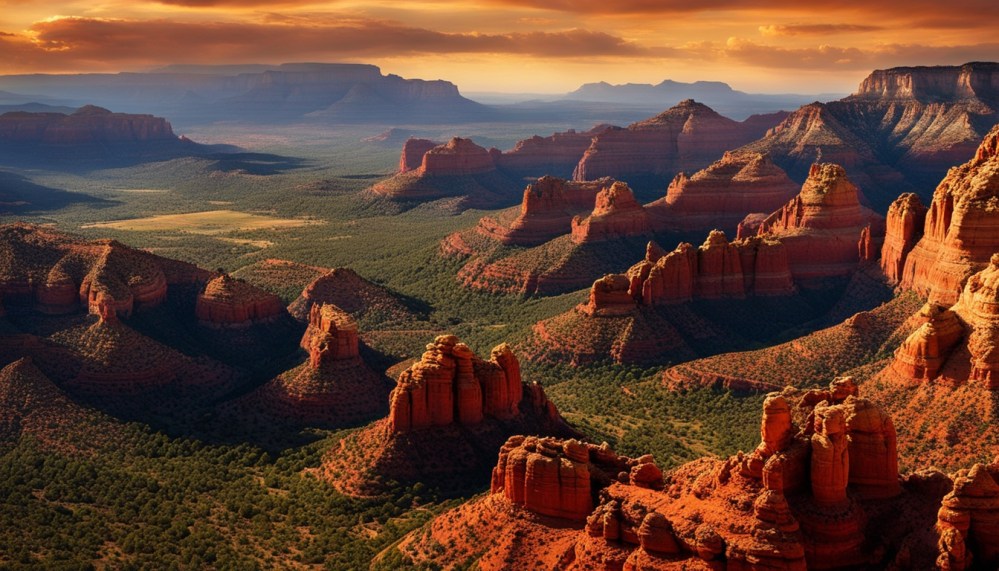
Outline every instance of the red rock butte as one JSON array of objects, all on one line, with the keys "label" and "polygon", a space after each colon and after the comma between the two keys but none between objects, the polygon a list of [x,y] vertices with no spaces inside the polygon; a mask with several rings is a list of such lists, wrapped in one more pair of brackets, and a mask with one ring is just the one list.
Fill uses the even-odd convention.
[{"label": "red rock butte", "polygon": [[808,177],[797,196],[765,219],[758,228],[757,235],[779,239],[787,249],[792,274],[796,280],[832,277],[848,275],[855,270],[860,259],[858,244],[866,227],[872,226],[874,236],[884,236],[884,226],[879,216],[861,206],[857,187],[850,182],[842,166],[828,163],[822,164],[812,164]]},{"label": "red rock butte", "polygon": [[15,142],[25,144],[68,145],[81,145],[107,143],[135,143],[153,141],[179,141],[178,137],[173,133],[171,126],[165,119],[148,115],[118,114],[96,106],[87,105],[68,115],[60,113],[44,113],[10,112],[0,115],[0,142]]},{"label": "red rock butte", "polygon": [[85,241],[76,237],[38,226],[17,223],[0,227],[0,256],[7,261],[0,273],[0,295],[8,305],[29,306],[43,313],[62,314],[76,312],[82,305],[91,313],[112,319],[117,315],[129,316],[137,309],[159,305],[166,298],[169,286],[195,283],[206,278],[210,273],[192,265],[163,258],[128,247],[114,240]]},{"label": "red rock butte", "polygon": [[726,151],[747,143],[763,135],[766,130],[781,119],[782,115],[754,116],[741,123],[723,117],[704,105],[691,100],[686,100],[656,116],[623,128],[610,128],[595,136],[576,167],[573,176],[574,180],[590,180],[607,177],[627,180],[636,176],[648,176],[668,179],[683,171],[691,172],[706,167]]},{"label": "red rock butte", "polygon": [[247,397],[246,402],[249,407],[266,411],[294,422],[331,427],[344,427],[367,421],[384,413],[389,392],[387,380],[367,366],[360,356],[358,326],[348,314],[332,304],[316,303],[311,306],[308,326],[299,344],[309,354],[306,362],[278,376]]},{"label": "red rock butte", "polygon": [[631,189],[624,182],[615,182],[597,193],[594,206],[590,215],[584,218],[578,216],[573,218],[571,225],[571,236],[574,243],[581,243],[611,240],[619,237],[649,234],[651,230],[648,215],[643,207],[637,202]]},{"label": "red rock butte", "polygon": [[965,281],[970,275],[986,266],[993,253],[999,252],[999,219],[994,204],[999,198],[999,127],[994,127],[981,143],[971,160],[950,170],[936,189],[926,217],[922,236],[905,258],[900,284],[901,288],[912,290],[934,302],[948,306],[956,302]]},{"label": "red rock butte", "polygon": [[668,186],[665,198],[647,205],[657,230],[661,231],[682,232],[703,231],[713,228],[721,228],[733,231],[746,214],[752,212],[773,212],[796,195],[799,188],[767,155],[756,153],[737,153],[725,152],[722,158],[690,176],[680,172]]},{"label": "red rock butte", "polygon": [[[608,449],[575,441],[512,437],[500,451],[490,494],[439,515],[420,532],[404,540],[398,548],[416,564],[469,560],[484,569],[543,568],[628,570],[707,569],[732,570],[773,569],[932,568],[937,560],[945,563],[942,569],[965,569],[972,560],[991,566],[997,561],[995,517],[999,517],[999,464],[981,464],[950,477],[927,469],[900,477],[897,465],[896,435],[892,419],[878,405],[860,396],[852,378],[838,378],[826,389],[798,390],[790,388],[768,395],[764,403],[759,446],[749,454],[740,453],[725,460],[702,458],[663,475],[647,456],[634,461],[617,455]],[[583,520],[590,499],[594,508]]]},{"label": "red rock butte", "polygon": [[196,316],[200,323],[211,326],[230,327],[247,327],[257,324],[272,321],[279,318],[287,313],[283,303],[279,297],[241,280],[222,273],[208,282],[202,292],[198,294],[195,309]]},{"label": "red rock butte", "polygon": [[538,434],[567,435],[575,434],[564,422],[540,385],[522,381],[519,361],[505,343],[494,348],[489,360],[480,359],[453,335],[441,335],[429,344],[421,359],[401,374],[389,397],[388,417],[346,437],[325,456],[321,473],[338,489],[355,496],[383,493],[386,480],[448,482],[455,486],[468,485],[467,479],[487,470],[493,460],[483,452],[498,448],[513,433],[528,431]]},{"label": "red rock butte", "polygon": [[481,174],[495,170],[494,152],[479,146],[469,139],[454,137],[446,144],[436,146],[426,151],[423,155],[422,161],[417,173],[430,176],[447,176]]}]

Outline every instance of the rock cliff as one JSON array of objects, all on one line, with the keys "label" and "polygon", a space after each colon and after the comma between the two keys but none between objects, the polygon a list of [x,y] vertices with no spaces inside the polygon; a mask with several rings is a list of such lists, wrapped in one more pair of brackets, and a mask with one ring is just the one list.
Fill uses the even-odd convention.
[{"label": "rock cliff", "polygon": [[513,149],[503,152],[497,162],[498,166],[506,170],[528,176],[553,175],[559,177],[571,177],[573,170],[591,143],[592,139],[612,127],[608,125],[598,125],[587,131],[579,132],[571,130],[546,137],[536,136],[517,142]]},{"label": "rock cliff", "polygon": [[765,155],[754,153],[741,154],[726,152],[721,159],[690,176],[681,172],[670,182],[665,198],[647,205],[657,230],[676,232],[699,232],[715,227],[734,233],[738,224],[749,212],[772,212],[794,197],[799,188],[780,167],[775,164]]},{"label": "rock cliff", "polygon": [[0,115],[0,143],[36,144],[66,146],[130,143],[143,143],[155,141],[180,142],[166,119],[149,115],[136,115],[112,112],[96,106],[88,105],[71,114],[11,112]]},{"label": "rock cliff", "polygon": [[400,158],[398,173],[402,174],[420,168],[423,163],[423,158],[426,153],[441,144],[427,139],[412,138],[408,138],[403,146]]},{"label": "rock cliff", "polygon": [[604,176],[627,180],[648,179],[665,182],[681,171],[692,172],[707,166],[727,151],[760,137],[769,125],[750,120],[740,123],[724,117],[707,107],[692,100],[685,100],[657,116],[631,125],[626,128],[610,128],[595,137],[576,167],[573,176],[575,180],[593,180]]},{"label": "rock cliff", "polygon": [[881,251],[880,262],[881,267],[889,282],[897,285],[902,279],[905,260],[909,253],[922,236],[927,210],[915,193],[904,193],[889,206],[887,215],[885,240]]},{"label": "rock cliff", "polygon": [[496,166],[493,152],[477,145],[472,140],[455,137],[445,144],[436,146],[426,151],[423,155],[422,161],[418,170],[420,174],[431,176],[447,176],[481,174],[495,170]]},{"label": "rock cliff", "polygon": [[584,218],[576,216],[572,221],[571,228],[572,239],[576,244],[615,239],[620,237],[650,234],[651,228],[646,210],[635,200],[634,195],[626,183],[615,182],[597,193],[592,213]]},{"label": "rock cliff", "polygon": [[995,127],[982,141],[971,160],[951,170],[936,188],[926,219],[923,234],[905,260],[900,286],[928,297],[930,301],[949,306],[956,302],[965,281],[969,276],[987,265],[992,254],[999,251],[999,218],[996,214],[995,204],[999,197],[999,127]]}]

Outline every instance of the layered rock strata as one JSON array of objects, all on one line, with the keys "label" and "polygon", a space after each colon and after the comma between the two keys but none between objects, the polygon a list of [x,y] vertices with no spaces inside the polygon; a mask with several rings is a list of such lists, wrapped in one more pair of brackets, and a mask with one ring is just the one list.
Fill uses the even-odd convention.
[{"label": "layered rock strata", "polygon": [[904,193],[889,206],[886,221],[886,234],[880,257],[880,265],[890,284],[897,284],[901,281],[906,257],[920,239],[923,231],[927,210],[917,195],[913,193]]},{"label": "layered rock strata", "polygon": [[207,282],[203,291],[198,294],[195,309],[196,316],[201,324],[218,327],[244,327],[275,320],[288,313],[279,297],[256,287],[242,280],[236,279],[224,273]]},{"label": "layered rock strata", "polygon": [[597,193],[592,213],[584,218],[578,216],[572,219],[571,232],[572,241],[578,244],[592,242],[609,240],[620,237],[647,234],[652,231],[646,211],[637,201],[627,183],[615,182]]}]

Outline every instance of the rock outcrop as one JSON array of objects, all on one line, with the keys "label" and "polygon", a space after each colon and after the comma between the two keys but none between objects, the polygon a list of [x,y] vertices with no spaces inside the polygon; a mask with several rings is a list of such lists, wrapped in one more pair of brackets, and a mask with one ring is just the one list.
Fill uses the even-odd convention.
[{"label": "rock outcrop", "polygon": [[157,306],[165,300],[170,286],[192,284],[207,278],[211,274],[192,265],[163,258],[128,247],[114,240],[101,240],[90,242],[43,227],[20,223],[0,227],[0,257],[3,261],[0,270],[0,295],[8,305],[28,306],[47,314],[67,314],[85,307],[90,313],[110,318],[114,314],[128,316],[138,309]]},{"label": "rock outcrop", "polygon": [[246,397],[246,406],[295,423],[331,427],[344,427],[370,420],[387,411],[386,402],[389,391],[387,379],[373,371],[361,358],[357,323],[346,313],[335,305],[320,302],[311,305],[308,326],[299,344],[308,355],[306,362],[280,375]]},{"label": "rock outcrop", "polygon": [[996,213],[996,202],[999,198],[999,127],[995,127],[987,135],[971,160],[951,170],[935,190],[926,220],[922,237],[905,259],[900,286],[928,297],[930,301],[949,306],[956,302],[965,281],[969,276],[987,265],[991,256],[999,250],[999,217]]},{"label": "rock outcrop", "polygon": [[883,223],[875,214],[861,207],[858,188],[851,183],[842,167],[835,164],[813,164],[808,177],[797,196],[765,219],[758,228],[758,235],[780,239],[787,250],[791,272],[796,280],[820,278],[848,275],[855,270],[859,261],[858,241],[867,225],[877,226],[874,236],[883,236]]},{"label": "rock outcrop", "polygon": [[575,432],[566,425],[540,385],[522,381],[519,360],[505,343],[494,348],[488,360],[479,358],[453,335],[437,336],[419,360],[400,374],[396,386],[388,397],[388,417],[348,436],[325,456],[322,475],[336,487],[346,493],[366,495],[383,492],[391,479],[398,482],[432,481],[442,485],[467,486],[470,477],[486,476],[494,461],[493,452],[513,434],[523,433],[558,436],[576,436]]},{"label": "rock outcrop", "polygon": [[650,215],[654,216],[656,229],[674,232],[686,232],[703,231],[714,226],[733,233],[741,220],[750,212],[772,212],[795,196],[799,186],[790,179],[785,172],[765,155],[754,153],[734,153],[726,152],[723,157],[706,168],[689,176],[680,172],[669,185],[665,198],[648,205]]},{"label": "rock outcrop", "polygon": [[889,206],[886,222],[886,231],[884,243],[881,252],[880,265],[890,284],[897,284],[901,281],[906,257],[922,236],[927,210],[915,193],[904,193]]},{"label": "rock outcrop", "polygon": [[344,311],[363,324],[372,321],[387,321],[395,323],[413,321],[417,317],[398,296],[388,289],[365,279],[352,269],[340,267],[326,271],[306,285],[299,296],[288,307],[289,313],[296,319],[302,322],[309,322],[311,309],[318,304],[331,304]]},{"label": "rock outcrop", "polygon": [[[790,388],[766,397],[759,445],[751,454],[740,453],[725,460],[701,458],[663,475],[647,456],[634,460],[618,457],[609,449],[572,441],[514,437],[502,449],[493,477],[492,493],[438,516],[424,530],[403,542],[399,548],[417,564],[459,560],[476,562],[481,568],[541,568],[632,570],[712,569],[719,570],[780,569],[929,568],[938,554],[932,547],[910,550],[931,535],[946,478],[943,474],[922,473],[899,478],[893,423],[880,407],[859,396],[851,378],[841,378],[825,390],[798,391]],[[940,510],[941,558],[962,562],[969,551],[989,562],[994,557],[995,509],[999,486],[983,466],[961,474]],[[592,498],[594,507],[584,521],[582,514]]]},{"label": "rock outcrop", "polygon": [[477,145],[469,139],[455,137],[445,144],[436,146],[426,151],[423,156],[421,164],[418,170],[419,174],[431,176],[448,176],[480,174],[492,171],[496,168],[494,157],[495,153]]},{"label": "rock outcrop", "polygon": [[635,199],[634,195],[628,185],[622,182],[615,182],[597,193],[592,213],[584,218],[578,216],[572,219],[571,230],[572,241],[578,244],[590,242],[603,241],[622,237],[647,234],[651,232],[648,216],[644,208]]},{"label": "rock outcrop", "polygon": [[574,215],[592,210],[598,193],[603,189],[612,185],[613,181],[606,179],[590,182],[575,182],[549,176],[544,176],[526,187],[521,204],[519,215],[506,225],[491,217],[482,217],[476,229],[479,233],[509,245],[536,246],[571,232]]},{"label": "rock outcrop", "polygon": [[970,380],[980,382],[988,389],[999,390],[999,253],[992,255],[991,261],[988,267],[968,279],[963,292],[953,309],[970,329],[967,341],[967,348],[970,355]]},{"label": "rock outcrop", "polygon": [[441,144],[427,139],[413,138],[408,138],[403,146],[400,158],[398,173],[405,173],[422,167],[424,155],[432,149]]},{"label": "rock outcrop", "polygon": [[936,527],[939,538],[937,568],[946,571],[961,571],[972,568],[987,569],[999,566],[999,482],[999,465],[976,464],[969,470],[962,470],[955,474],[953,488],[942,500]]},{"label": "rock outcrop", "polygon": [[196,316],[201,324],[216,327],[244,327],[275,320],[287,314],[284,304],[279,297],[256,287],[246,282],[222,273],[207,283],[203,291],[198,294],[195,309]]},{"label": "rock outcrop", "polygon": [[573,177],[577,180],[592,180],[603,177],[630,180],[642,178],[665,182],[681,171],[692,172],[707,166],[727,151],[761,136],[770,125],[751,118],[742,123],[723,117],[704,105],[688,99],[652,118],[632,124],[626,128],[610,128],[595,137],[576,167]]},{"label": "rock outcrop", "polygon": [[503,152],[496,163],[505,170],[528,176],[551,175],[566,178],[571,177],[572,172],[591,143],[592,139],[612,127],[608,125],[598,125],[587,131],[579,132],[572,130],[554,134],[548,137],[535,136],[517,142],[513,149]]},{"label": "rock outcrop", "polygon": [[[495,347],[488,362],[475,357],[470,348],[453,336],[439,336],[429,345],[421,360],[400,375],[397,386],[390,397],[390,426],[394,432],[403,432],[436,426],[445,426],[456,423],[468,426],[480,423],[486,416],[502,419],[512,418],[518,415],[523,392],[519,362],[506,344]],[[552,407],[551,414],[558,416]]]},{"label": "rock outcrop", "polygon": [[938,376],[951,352],[964,335],[964,327],[955,312],[935,304],[929,303],[922,308],[917,316],[921,323],[896,350],[891,366],[895,373],[906,382],[918,382],[931,381]]}]

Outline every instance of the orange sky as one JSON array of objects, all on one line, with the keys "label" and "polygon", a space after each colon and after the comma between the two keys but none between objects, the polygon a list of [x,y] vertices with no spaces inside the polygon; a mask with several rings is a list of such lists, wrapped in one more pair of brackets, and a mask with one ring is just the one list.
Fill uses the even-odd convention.
[{"label": "orange sky", "polygon": [[829,5],[790,0],[445,0],[418,2],[374,0],[311,1],[305,0],[0,0],[0,73],[144,70],[171,63],[277,63],[295,61],[338,61],[375,63],[387,73],[427,79],[449,79],[465,91],[559,93],[593,81],[656,83],[662,80],[723,80],[746,92],[850,92],[871,69],[905,65],[958,64],[975,60],[999,61],[999,41],[995,34],[999,3],[994,0],[954,1],[927,0],[843,1]]}]

